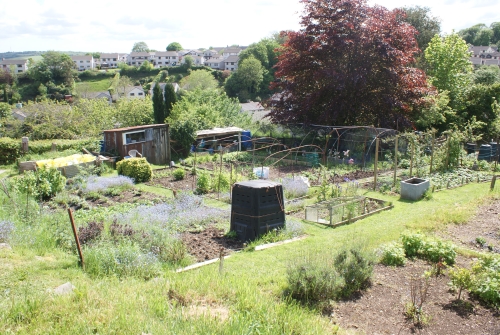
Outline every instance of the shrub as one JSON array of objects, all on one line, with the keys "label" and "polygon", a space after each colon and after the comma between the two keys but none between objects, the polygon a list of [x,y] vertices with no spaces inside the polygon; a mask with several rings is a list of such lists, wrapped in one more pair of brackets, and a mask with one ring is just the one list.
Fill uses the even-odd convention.
[{"label": "shrub", "polygon": [[116,164],[117,168],[118,174],[130,177],[137,183],[139,183],[151,180],[152,176],[152,169],[150,165],[145,158],[131,158],[120,161]]},{"label": "shrub", "polygon": [[412,258],[416,257],[419,253],[424,243],[424,235],[417,233],[413,233],[415,234],[402,234],[402,241],[403,247],[406,257],[411,258]]},{"label": "shrub", "polygon": [[182,168],[178,168],[173,172],[173,176],[175,180],[183,180],[185,177],[185,170]]},{"label": "shrub", "polygon": [[314,303],[323,301],[336,299],[339,295],[342,287],[343,282],[333,267],[332,259],[323,257],[319,255],[306,257],[288,268],[287,273],[288,288],[287,289],[290,296],[295,299],[307,303]]},{"label": "shrub", "polygon": [[87,224],[87,226],[81,227],[79,227],[79,231],[78,234],[79,240],[82,245],[90,244],[93,241],[100,237],[103,230],[104,226],[102,222],[97,223],[99,222],[92,221]]},{"label": "shrub", "polygon": [[433,263],[437,263],[444,262],[448,265],[454,265],[455,261],[456,254],[454,245],[448,242],[444,242],[440,240],[433,241],[425,241],[422,247],[422,258],[423,258]]},{"label": "shrub", "polygon": [[210,175],[206,172],[199,172],[197,177],[196,192],[200,194],[204,194],[209,192],[210,190]]},{"label": "shrub", "polygon": [[21,144],[20,140],[16,140],[6,137],[2,137],[0,140],[0,152],[2,153],[0,156],[0,164],[8,164],[14,162],[21,154]]},{"label": "shrub", "polygon": [[390,266],[404,266],[406,261],[404,248],[400,244],[396,243],[391,243],[386,245],[382,246],[381,251],[381,257],[380,262],[385,265]]},{"label": "shrub", "polygon": [[340,294],[344,297],[348,297],[363,288],[369,281],[373,272],[373,261],[371,255],[370,255],[360,247],[354,245],[353,247],[342,250],[335,258],[334,264],[337,271],[344,281],[344,285]]},{"label": "shrub", "polygon": [[26,171],[23,175],[16,179],[15,187],[23,194],[34,197],[40,197],[43,199],[48,199],[54,196],[59,192],[63,190],[67,179],[55,168],[42,168],[35,171]]},{"label": "shrub", "polygon": [[215,177],[211,180],[212,182],[211,189],[215,191],[226,191],[230,189],[230,183],[229,178],[230,178],[229,174],[222,172],[224,173],[217,173]]},{"label": "shrub", "polygon": [[474,277],[471,271],[465,268],[457,268],[455,269],[450,269],[449,274],[451,280],[451,284],[458,289],[458,295],[457,299],[460,300],[461,298],[461,294],[463,289],[470,289],[474,280]]},{"label": "shrub", "polygon": [[132,276],[147,279],[153,278],[161,272],[161,265],[156,256],[152,253],[144,253],[140,250],[139,246],[131,243],[122,243],[116,246],[107,244],[85,249],[85,271],[91,275],[96,277],[100,277],[114,275],[118,277],[123,277]]},{"label": "shrub", "polygon": [[471,292],[488,305],[500,308],[500,257],[496,257],[488,256],[475,263],[472,269],[475,276],[475,279],[471,287]]}]

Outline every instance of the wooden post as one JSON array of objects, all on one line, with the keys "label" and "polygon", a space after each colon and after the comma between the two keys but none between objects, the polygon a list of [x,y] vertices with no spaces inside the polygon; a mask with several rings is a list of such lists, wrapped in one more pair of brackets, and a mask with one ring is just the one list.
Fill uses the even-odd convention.
[{"label": "wooden post", "polygon": [[255,166],[255,143],[256,142],[252,141],[253,146],[252,159],[252,173]]},{"label": "wooden post", "polygon": [[431,153],[430,168],[430,172],[428,173],[432,174],[433,163],[434,151],[434,132],[432,132],[431,145]]},{"label": "wooden post", "polygon": [[77,247],[78,252],[80,259],[80,264],[83,270],[84,268],[84,260],[83,255],[80,244],[76,229],[73,217],[71,208],[68,208],[69,217],[71,222],[73,232],[75,240]]},{"label": "wooden post", "polygon": [[52,143],[51,148],[51,152],[56,152],[57,150],[57,144],[56,143]]},{"label": "wooden post", "polygon": [[496,181],[496,177],[498,176],[494,175],[496,176],[493,176],[490,186],[490,190],[493,191],[495,186]]},{"label": "wooden post", "polygon": [[219,274],[222,274],[223,273],[223,269],[224,265],[223,266],[224,258],[224,248],[221,247],[219,257]]},{"label": "wooden post", "polygon": [[220,186],[222,174],[222,166],[223,156],[221,151],[220,153],[220,173],[218,179],[218,200],[220,200]]},{"label": "wooden post", "polygon": [[23,153],[27,153],[29,149],[29,138],[27,137],[22,137],[22,142],[21,144]]},{"label": "wooden post", "polygon": [[412,140],[411,150],[410,163],[410,178],[413,177],[412,171],[413,169],[414,151],[415,146],[414,144],[414,140]]},{"label": "wooden post", "polygon": [[448,169],[449,165],[450,151],[449,153],[450,149],[450,139],[447,135],[447,145],[446,143],[447,148],[446,163],[446,169]]},{"label": "wooden post", "polygon": [[379,138],[376,138],[376,147],[375,154],[374,171],[374,191],[376,190],[377,178],[377,172],[378,158],[379,142]]},{"label": "wooden post", "polygon": [[397,177],[397,173],[398,159],[397,161],[398,153],[398,136],[396,136],[395,141],[395,146],[394,163],[394,170],[393,185],[395,188],[396,184]]}]

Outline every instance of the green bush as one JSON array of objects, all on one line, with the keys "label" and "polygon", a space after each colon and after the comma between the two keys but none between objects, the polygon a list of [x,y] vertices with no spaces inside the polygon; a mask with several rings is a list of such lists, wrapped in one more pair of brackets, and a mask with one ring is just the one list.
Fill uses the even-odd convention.
[{"label": "green bush", "polygon": [[474,276],[471,271],[465,268],[457,268],[455,269],[451,269],[448,273],[451,280],[451,285],[458,290],[458,295],[457,299],[460,300],[461,298],[461,294],[463,289],[470,289],[474,281]]},{"label": "green bush", "polygon": [[229,174],[223,172],[221,173],[217,173],[215,177],[212,180],[212,182],[211,189],[215,191],[226,191],[230,189],[230,183],[229,178],[230,178]]},{"label": "green bush", "polygon": [[185,170],[182,168],[178,168],[173,172],[173,176],[175,180],[183,180],[185,177]]},{"label": "green bush", "polygon": [[336,299],[339,295],[343,284],[342,280],[334,269],[331,259],[317,255],[307,257],[291,266],[287,269],[288,292],[291,297],[305,303],[313,303]]},{"label": "green bush", "polygon": [[413,234],[402,234],[402,241],[403,247],[406,257],[411,258],[412,258],[416,257],[419,253],[424,243],[424,235],[423,235],[419,233],[415,233]]},{"label": "green bush", "polygon": [[470,290],[476,296],[488,305],[500,308],[500,257],[488,256],[475,263],[472,269],[475,276],[475,279]]},{"label": "green bush", "polygon": [[430,240],[424,242],[421,253],[421,257],[433,263],[445,262],[447,266],[448,265],[454,265],[455,261],[456,254],[454,245],[450,243],[439,240]]},{"label": "green bush", "polygon": [[341,250],[338,254],[326,256],[322,255],[310,256],[296,262],[287,269],[287,278],[288,284],[287,293],[293,298],[306,303],[316,303],[334,299],[338,299],[349,296],[363,288],[371,278],[373,271],[373,259],[372,255],[368,253],[359,245],[355,245]]},{"label": "green bush", "polygon": [[385,265],[390,266],[404,266],[406,261],[405,252],[401,244],[395,243],[391,243],[386,245],[382,246],[381,251],[381,257],[380,262]]},{"label": "green bush", "polygon": [[4,138],[0,138],[0,152],[2,153],[0,156],[0,164],[8,164],[14,162],[17,158],[21,156],[21,141],[12,139],[7,137],[2,137]]},{"label": "green bush", "polygon": [[55,168],[45,168],[34,171],[27,171],[21,176],[17,178],[14,186],[19,192],[28,196],[37,197],[44,199],[49,199],[65,188],[66,178]]},{"label": "green bush", "polygon": [[202,171],[198,172],[196,188],[196,192],[200,194],[204,194],[209,192],[210,190],[210,175],[206,172],[200,172]]},{"label": "green bush", "polygon": [[151,165],[147,162],[146,158],[129,158],[118,162],[116,165],[118,174],[122,175],[127,176],[134,179],[135,183],[139,183],[144,182],[151,180],[152,176],[152,170]]}]

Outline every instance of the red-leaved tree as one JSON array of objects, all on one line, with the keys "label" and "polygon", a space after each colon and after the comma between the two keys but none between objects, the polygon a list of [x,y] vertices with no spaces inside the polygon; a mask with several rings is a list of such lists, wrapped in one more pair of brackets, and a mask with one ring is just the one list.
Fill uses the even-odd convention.
[{"label": "red-leaved tree", "polygon": [[419,51],[415,38],[415,28],[403,21],[405,13],[400,10],[390,11],[383,7],[369,7],[364,0],[300,0],[306,7],[300,23],[304,28],[297,32],[290,31],[280,33],[287,38],[276,66],[276,80],[270,87],[278,93],[270,100],[271,110],[270,116],[275,121],[283,123],[296,123],[338,125],[372,125],[386,127],[400,127],[408,123],[416,106],[422,101],[422,96],[429,91],[424,72],[413,67],[414,57]]}]

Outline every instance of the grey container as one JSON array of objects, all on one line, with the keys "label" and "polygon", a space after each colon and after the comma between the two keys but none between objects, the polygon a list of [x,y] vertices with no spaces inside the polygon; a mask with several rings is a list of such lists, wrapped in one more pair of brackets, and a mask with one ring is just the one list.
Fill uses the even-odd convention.
[{"label": "grey container", "polygon": [[245,241],[251,241],[272,230],[284,227],[285,219],[283,189],[280,183],[264,180],[251,180],[234,184],[232,191],[232,201],[230,230],[236,232],[240,240]]},{"label": "grey container", "polygon": [[410,179],[403,181],[402,180],[400,184],[401,188],[400,194],[402,199],[413,200],[419,200],[429,188],[430,184],[429,180],[418,178],[410,178]]}]

